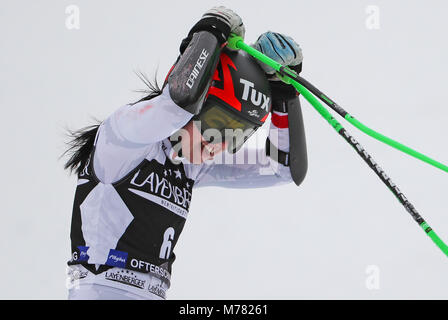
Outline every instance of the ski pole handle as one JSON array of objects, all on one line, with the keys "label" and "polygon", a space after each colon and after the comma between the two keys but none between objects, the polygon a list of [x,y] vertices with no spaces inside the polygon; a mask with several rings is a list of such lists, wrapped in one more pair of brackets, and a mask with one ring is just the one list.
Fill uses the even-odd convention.
[{"label": "ski pole handle", "polygon": [[243,38],[232,33],[228,39],[228,43],[227,46],[234,50],[240,49],[250,54],[255,58],[271,67],[280,73],[280,76],[283,81],[289,84],[291,83],[291,77],[294,78],[298,77],[298,74],[294,71],[287,67],[283,66],[279,63],[262,53],[248,45],[243,41]]}]

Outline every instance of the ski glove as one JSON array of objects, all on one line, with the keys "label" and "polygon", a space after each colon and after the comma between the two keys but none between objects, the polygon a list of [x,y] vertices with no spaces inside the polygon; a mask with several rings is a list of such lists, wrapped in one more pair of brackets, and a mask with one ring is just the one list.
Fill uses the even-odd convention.
[{"label": "ski glove", "polygon": [[[302,63],[303,57],[301,48],[291,37],[283,35],[279,33],[269,31],[262,34],[252,46],[256,49],[284,66],[288,66],[295,70]],[[275,70],[266,64],[259,62],[264,71],[269,75],[275,75]]]},{"label": "ski glove", "polygon": [[[302,63],[303,57],[301,48],[291,37],[278,33],[269,31],[262,34],[253,45],[251,46],[284,66],[287,66],[299,74],[302,69]],[[276,71],[271,67],[257,60],[262,68],[268,76],[270,83],[273,100],[282,99],[290,99],[296,96],[297,92],[293,87],[282,82],[276,75]]]},{"label": "ski glove", "polygon": [[180,48],[181,55],[183,53],[190,42],[194,33],[202,31],[206,31],[212,33],[217,38],[220,45],[223,45],[227,40],[231,32],[234,33],[244,38],[245,34],[245,28],[240,16],[231,10],[223,6],[217,6],[219,7],[214,7],[207,11],[197,23],[193,27],[189,32],[188,36],[182,41]]},{"label": "ski glove", "polygon": [[214,7],[206,12],[203,16],[203,18],[216,18],[222,21],[227,24],[230,28],[230,33],[234,33],[238,36],[242,37],[244,40],[245,32],[245,27],[240,16],[231,10],[223,6],[217,6],[219,7]]}]

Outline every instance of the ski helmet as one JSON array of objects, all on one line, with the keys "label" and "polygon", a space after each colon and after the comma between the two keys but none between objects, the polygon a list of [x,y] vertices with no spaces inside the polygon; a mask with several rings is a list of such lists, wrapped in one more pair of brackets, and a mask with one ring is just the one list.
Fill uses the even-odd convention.
[{"label": "ski helmet", "polygon": [[[271,95],[269,83],[264,72],[257,62],[252,57],[242,50],[234,51],[224,48],[222,52],[203,106],[200,113],[194,117],[194,120],[200,120],[201,131],[205,137],[207,134],[206,129],[216,129],[221,132],[228,142],[228,151],[234,153],[239,150],[246,140],[264,123],[268,116],[271,108]],[[230,133],[232,138],[228,139]]]}]

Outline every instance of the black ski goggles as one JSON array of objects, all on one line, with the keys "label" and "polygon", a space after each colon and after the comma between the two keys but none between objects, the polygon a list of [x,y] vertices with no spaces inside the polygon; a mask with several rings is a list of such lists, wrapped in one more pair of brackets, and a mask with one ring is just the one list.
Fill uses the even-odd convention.
[{"label": "black ski goggles", "polygon": [[214,103],[206,103],[199,114],[193,117],[193,121],[197,121],[200,123],[195,123],[205,140],[211,144],[226,142],[228,143],[227,148],[228,152],[233,153],[237,152],[251,135],[259,128],[259,126],[251,122],[240,117],[237,119],[234,113]]}]

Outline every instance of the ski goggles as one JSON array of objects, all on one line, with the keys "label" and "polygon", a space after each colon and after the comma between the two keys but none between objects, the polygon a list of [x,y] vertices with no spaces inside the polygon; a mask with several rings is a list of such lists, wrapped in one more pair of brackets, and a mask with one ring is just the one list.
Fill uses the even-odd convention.
[{"label": "ski goggles", "polygon": [[196,124],[202,135],[205,140],[211,144],[226,142],[228,143],[227,148],[228,152],[233,153],[237,152],[245,142],[260,126],[240,117],[238,118],[233,112],[215,103],[206,103],[199,114],[193,117],[193,121],[199,121],[199,125]]}]

